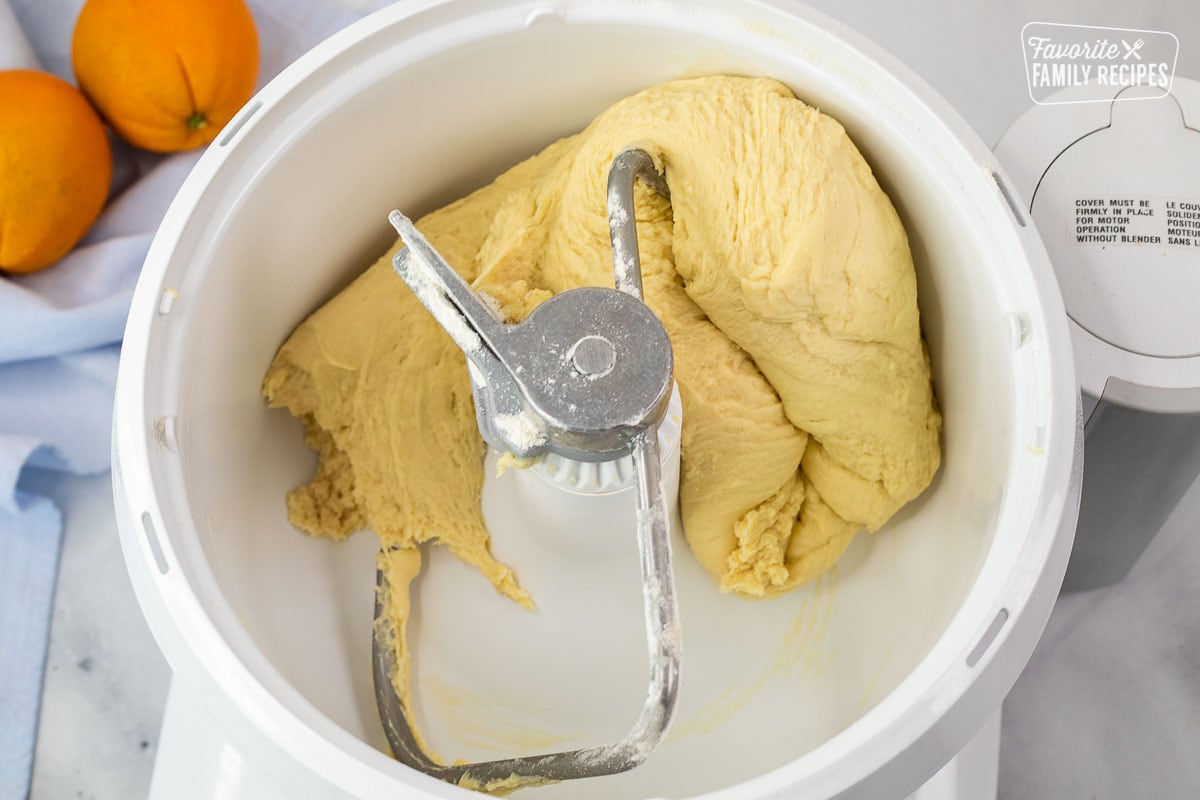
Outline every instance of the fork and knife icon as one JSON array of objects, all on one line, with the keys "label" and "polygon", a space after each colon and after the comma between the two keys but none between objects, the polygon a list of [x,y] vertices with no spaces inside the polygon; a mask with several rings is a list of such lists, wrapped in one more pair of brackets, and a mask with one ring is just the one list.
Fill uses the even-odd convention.
[{"label": "fork and knife icon", "polygon": [[1128,61],[1131,56],[1141,62],[1142,56],[1138,51],[1144,46],[1145,41],[1139,37],[1132,45],[1122,38],[1121,43],[1125,49],[1123,60]]}]

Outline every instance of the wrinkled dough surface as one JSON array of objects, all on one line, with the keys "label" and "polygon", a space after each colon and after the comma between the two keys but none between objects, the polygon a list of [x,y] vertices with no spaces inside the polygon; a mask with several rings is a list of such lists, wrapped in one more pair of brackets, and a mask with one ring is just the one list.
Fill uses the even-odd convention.
[{"label": "wrinkled dough surface", "polygon": [[[551,294],[581,285],[612,286],[606,203],[607,172],[614,155],[631,144],[645,148],[666,172],[671,202],[639,185],[636,214],[646,297],[671,337],[684,412],[680,500],[686,538],[695,556],[723,589],[755,597],[783,592],[831,567],[858,529],[876,529],[927,486],[938,467],[941,420],[932,395],[929,360],[920,334],[914,271],[905,234],[895,210],[841,126],[770,79],[713,77],[669,82],[616,103],[577,136],[561,140],[473,194],[419,220],[418,227],[457,270],[516,322]],[[303,323],[280,349],[264,381],[265,397],[305,420],[321,464],[311,484],[292,493],[288,504],[291,521],[310,533],[341,538],[365,523],[413,572],[415,544],[435,540],[478,569],[501,593],[529,605],[511,570],[493,559],[480,509],[484,447],[477,433],[464,358],[392,270],[394,249]],[[392,587],[393,620],[407,620],[408,592]]]}]

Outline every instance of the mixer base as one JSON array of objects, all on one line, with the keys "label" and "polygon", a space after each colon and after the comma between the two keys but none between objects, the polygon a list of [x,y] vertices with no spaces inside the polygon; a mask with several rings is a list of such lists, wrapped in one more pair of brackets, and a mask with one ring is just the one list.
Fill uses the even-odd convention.
[{"label": "mixer base", "polygon": [[250,763],[240,752],[222,738],[213,722],[177,680],[172,679],[165,708],[148,800],[210,800],[214,798],[269,800],[295,800],[292,795],[286,793],[264,772]]},{"label": "mixer base", "polygon": [[[220,735],[216,727],[183,687],[173,679],[165,709],[156,762],[148,800],[210,800],[217,797],[227,800],[299,800],[296,796],[285,791],[268,775],[249,761]],[[1001,715],[998,711],[962,751],[907,800],[992,800],[996,799]]]},{"label": "mixer base", "polygon": [[998,774],[1001,726],[1001,711],[997,710],[995,714],[959,753],[907,800],[972,800],[977,797],[986,800],[996,800],[998,789]]}]

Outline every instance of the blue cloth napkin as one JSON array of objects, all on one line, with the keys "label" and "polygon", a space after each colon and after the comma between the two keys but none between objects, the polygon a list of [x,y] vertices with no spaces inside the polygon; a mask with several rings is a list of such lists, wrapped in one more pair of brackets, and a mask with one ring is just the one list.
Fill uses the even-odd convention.
[{"label": "blue cloth napkin", "polygon": [[[0,798],[25,798],[28,794],[62,528],[61,513],[48,499],[22,489],[22,473],[30,467],[81,474],[101,473],[109,468],[110,430],[119,347],[132,292],[153,234],[176,191],[196,161],[199,152],[164,157],[142,152],[114,140],[114,182],[108,206],[78,247],[49,270],[26,276],[0,276]],[[260,85],[319,41],[383,3],[366,0],[248,0],[258,28],[261,50]],[[69,55],[72,29],[83,0],[0,0],[0,69],[21,68],[44,69],[73,82]]]}]

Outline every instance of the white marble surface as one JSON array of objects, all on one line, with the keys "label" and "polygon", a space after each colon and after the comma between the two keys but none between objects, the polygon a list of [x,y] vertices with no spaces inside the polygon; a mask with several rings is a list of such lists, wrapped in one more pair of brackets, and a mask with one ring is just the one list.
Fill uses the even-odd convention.
[{"label": "white marble surface", "polygon": [[[1059,603],[1047,634],[1006,710],[1000,797],[1017,799],[1048,797],[1200,797],[1200,774],[1171,760],[1200,750],[1200,712],[1195,704],[1200,598],[1193,576],[1200,557],[1200,484],[1194,486],[1130,578],[1116,587],[1071,596]],[[33,789],[34,800],[82,798],[121,800],[146,796],[169,673],[138,611],[120,558],[107,475],[93,478],[36,478],[56,496],[66,512],[66,539],[54,619]],[[1029,104],[1017,33],[1026,21],[1041,20],[1173,30],[1181,40],[1178,74],[1200,79],[1200,4],[1179,1],[1141,4],[1111,1],[1058,3],[1050,10],[1039,0],[998,3],[921,0],[905,4],[873,0],[818,0],[814,5],[883,44],[945,95],[990,145]],[[1098,684],[1073,679],[1079,673],[1092,675]],[[1087,686],[1106,686],[1104,693],[1087,694]],[[1106,642],[1105,652],[1096,652],[1096,641]]]},{"label": "white marble surface", "polygon": [[116,532],[110,475],[86,478],[38,475],[33,482],[56,499],[64,512],[64,540],[47,665],[32,788],[34,800],[130,800],[146,798],[170,672],[143,620],[126,573]]},{"label": "white marble surface", "polygon": [[1197,483],[1128,578],[1113,588],[1061,596],[1039,647],[1005,705],[1001,760],[1000,800],[1026,800],[1030,798],[1095,798],[1119,800],[1189,800],[1200,796],[1200,598],[1196,571],[1200,556],[1200,487]]}]

